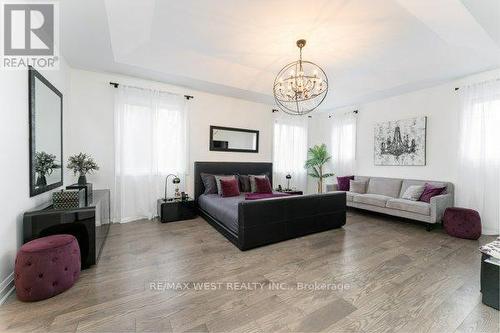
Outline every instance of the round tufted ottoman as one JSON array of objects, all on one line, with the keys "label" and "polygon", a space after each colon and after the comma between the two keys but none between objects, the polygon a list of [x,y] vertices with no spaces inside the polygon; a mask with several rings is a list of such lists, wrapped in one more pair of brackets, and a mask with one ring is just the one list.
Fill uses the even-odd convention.
[{"label": "round tufted ottoman", "polygon": [[478,212],[474,210],[470,209],[454,207],[452,208],[446,208],[443,218],[443,225],[445,230],[449,235],[460,238],[477,240],[481,235],[482,228],[481,225],[481,220]]},{"label": "round tufted ottoman", "polygon": [[18,252],[15,263],[15,287],[18,299],[22,301],[34,301],[46,299],[56,295],[70,288],[75,282],[79,278],[81,265],[80,258],[80,251],[78,243],[74,236],[65,234],[61,235],[56,235],[35,239],[23,245]]}]

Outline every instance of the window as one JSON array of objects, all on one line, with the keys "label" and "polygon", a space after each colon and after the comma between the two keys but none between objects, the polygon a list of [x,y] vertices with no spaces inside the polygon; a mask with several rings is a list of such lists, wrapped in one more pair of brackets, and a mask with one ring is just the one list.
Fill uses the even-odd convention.
[{"label": "window", "polygon": [[[186,115],[185,106],[186,102],[183,96],[162,92],[124,86],[120,85],[117,90],[115,108],[115,179],[114,222],[125,222],[142,218],[151,218],[156,216],[156,200],[164,196],[164,183],[166,175],[175,174],[181,179],[180,190],[185,186],[186,160],[187,153],[186,136]],[[174,186],[170,183],[168,197],[173,196]]]},{"label": "window", "polygon": [[289,116],[281,114],[274,120],[273,161],[273,181],[275,188],[278,185],[287,186],[286,174],[290,174],[292,178],[290,182],[292,188],[305,191],[306,190],[307,174],[304,164],[307,157],[307,142],[308,138],[307,123],[307,118]]}]

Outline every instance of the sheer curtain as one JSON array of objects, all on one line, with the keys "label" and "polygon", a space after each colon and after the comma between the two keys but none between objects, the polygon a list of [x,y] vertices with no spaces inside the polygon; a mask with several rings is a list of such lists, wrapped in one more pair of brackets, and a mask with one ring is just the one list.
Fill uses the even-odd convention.
[{"label": "sheer curtain", "polygon": [[293,177],[290,182],[290,186],[299,190],[306,191],[307,179],[307,173],[304,164],[307,158],[308,130],[308,117],[292,116],[280,112],[274,115],[274,122],[273,157],[273,182],[275,187],[280,184],[285,188],[287,184],[286,175],[289,174]]},{"label": "sheer curtain", "polygon": [[336,176],[343,176],[354,175],[356,159],[356,134],[357,120],[354,112],[349,112],[344,114],[332,116],[331,141],[331,148],[333,171]]},{"label": "sheer curtain", "polygon": [[[186,101],[181,95],[120,85],[116,90],[115,103],[115,182],[113,218],[115,222],[127,222],[143,218],[152,218],[157,215],[156,200],[164,196],[164,179],[169,174],[176,174],[181,180],[181,190],[185,181],[187,149],[186,120],[187,122]],[[169,183],[169,196],[173,195],[174,185]]]},{"label": "sheer curtain", "polygon": [[484,234],[500,234],[500,228],[500,91],[500,81],[485,82],[465,87],[460,90],[462,101],[462,108],[460,114],[459,179],[457,189],[457,205],[477,210],[480,214],[482,221]]}]

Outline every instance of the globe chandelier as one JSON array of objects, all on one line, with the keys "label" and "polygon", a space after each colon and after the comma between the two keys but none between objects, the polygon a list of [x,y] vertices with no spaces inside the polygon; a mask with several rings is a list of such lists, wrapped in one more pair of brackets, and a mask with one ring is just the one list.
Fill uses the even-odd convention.
[{"label": "globe chandelier", "polygon": [[326,96],[328,91],[328,79],[323,69],[314,63],[309,61],[302,60],[302,49],[306,44],[306,40],[301,39],[296,42],[299,49],[299,60],[286,65],[278,74],[274,82],[273,91],[275,100],[280,109],[286,113],[293,115],[304,115],[314,110],[322,103]]}]

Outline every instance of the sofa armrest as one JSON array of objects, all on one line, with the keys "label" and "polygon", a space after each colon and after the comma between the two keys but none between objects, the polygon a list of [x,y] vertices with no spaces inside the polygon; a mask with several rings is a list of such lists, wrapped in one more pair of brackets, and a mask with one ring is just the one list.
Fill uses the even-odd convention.
[{"label": "sofa armrest", "polygon": [[326,186],[326,190],[327,192],[338,191],[338,184],[327,184]]},{"label": "sofa armrest", "polygon": [[431,222],[434,223],[441,222],[445,209],[453,206],[453,196],[450,194],[443,194],[445,195],[441,195],[435,196],[430,199],[431,211]]}]

